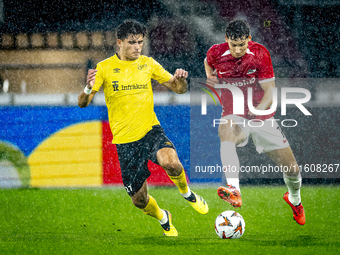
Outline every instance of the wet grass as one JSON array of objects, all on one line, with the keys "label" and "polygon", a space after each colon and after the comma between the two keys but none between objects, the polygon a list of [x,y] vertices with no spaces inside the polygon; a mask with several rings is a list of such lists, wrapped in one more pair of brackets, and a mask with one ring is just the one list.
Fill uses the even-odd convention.
[{"label": "wet grass", "polygon": [[246,228],[243,238],[235,240],[220,240],[214,232],[214,221],[218,214],[232,208],[216,196],[216,187],[191,187],[194,191],[203,196],[209,204],[210,212],[206,215],[197,214],[178,193],[175,187],[150,188],[149,192],[162,208],[169,210],[173,216],[173,222],[179,233],[178,237],[164,237],[157,221],[145,215],[132,205],[128,196],[123,188],[91,189],[24,189],[0,190],[0,254],[192,254],[225,254],[229,253],[240,254],[311,254],[315,253],[340,254],[340,210],[339,206],[340,194],[340,186],[304,186],[301,192],[306,213],[307,223],[303,226],[296,224],[292,217],[291,209],[281,197],[287,189],[283,186],[255,187],[247,186],[242,188],[243,207],[236,210],[245,218]]}]

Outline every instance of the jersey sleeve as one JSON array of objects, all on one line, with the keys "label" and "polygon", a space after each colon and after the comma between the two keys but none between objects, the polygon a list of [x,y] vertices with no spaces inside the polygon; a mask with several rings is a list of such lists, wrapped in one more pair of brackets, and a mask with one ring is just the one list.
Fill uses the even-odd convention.
[{"label": "jersey sleeve", "polygon": [[93,90],[98,92],[102,85],[104,80],[103,69],[101,65],[99,64],[101,63],[98,63],[96,68],[97,72],[95,76],[95,83],[92,89]]},{"label": "jersey sleeve", "polygon": [[216,57],[215,59],[215,50],[217,45],[213,45],[208,51],[205,60],[210,67],[215,69],[214,66]]},{"label": "jersey sleeve", "polygon": [[172,75],[161,66],[158,62],[153,59],[152,60],[152,74],[151,78],[158,81],[161,84],[168,81],[172,78]]},{"label": "jersey sleeve", "polygon": [[258,77],[259,83],[263,83],[275,80],[275,77],[272,63],[269,51],[267,49],[263,48],[261,48],[259,56],[258,68],[259,72],[258,73]]}]

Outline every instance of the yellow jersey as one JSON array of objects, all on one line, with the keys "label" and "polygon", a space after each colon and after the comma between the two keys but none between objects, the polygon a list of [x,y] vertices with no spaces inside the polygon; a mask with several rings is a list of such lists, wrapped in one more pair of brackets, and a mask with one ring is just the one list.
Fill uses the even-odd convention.
[{"label": "yellow jersey", "polygon": [[156,61],[153,58],[141,55],[137,60],[131,61],[122,61],[115,55],[98,63],[93,90],[98,91],[103,86],[108,113],[110,126],[113,136],[112,143],[119,144],[133,142],[139,140],[145,136],[147,132],[151,130],[153,125],[159,125],[159,122],[154,111],[154,107],[153,92],[151,83],[151,79],[156,79],[160,84],[169,81],[172,75],[168,72]]}]

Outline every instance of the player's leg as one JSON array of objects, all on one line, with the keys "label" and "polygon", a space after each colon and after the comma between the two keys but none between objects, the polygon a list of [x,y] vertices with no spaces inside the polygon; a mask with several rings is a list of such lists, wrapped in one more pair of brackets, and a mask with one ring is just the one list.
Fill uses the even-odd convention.
[{"label": "player's leg", "polygon": [[294,205],[298,205],[301,201],[300,192],[301,183],[302,179],[300,173],[299,168],[290,146],[282,149],[275,150],[265,153],[279,166],[283,165],[283,169],[287,168],[287,171],[283,173],[284,180],[288,188],[289,194],[289,198],[290,202]]},{"label": "player's leg", "polygon": [[147,167],[148,157],[148,150],[145,149],[145,140],[144,138],[138,141],[126,144],[116,144],[119,159],[124,187],[131,198],[134,205],[148,215],[157,219],[162,226],[164,235],[169,236],[176,236],[178,235],[176,230],[171,223],[171,214],[167,211],[160,209],[155,199],[148,195],[146,181],[150,174],[150,173]]},{"label": "player's leg", "polygon": [[220,151],[221,161],[223,166],[226,179],[228,186],[218,188],[218,194],[220,198],[228,202],[235,207],[239,207],[242,205],[242,201],[240,193],[239,178],[239,172],[240,164],[238,156],[236,150],[236,146],[246,139],[246,135],[244,131],[236,124],[231,125],[231,123],[237,122],[230,119],[227,119],[227,124],[219,124],[219,135],[221,143]]},{"label": "player's leg", "polygon": [[185,172],[181,163],[179,159],[175,148],[171,141],[167,137],[162,127],[158,125],[153,127],[152,132],[150,130],[150,136],[148,142],[150,146],[151,150],[150,149],[149,159],[153,162],[163,167],[172,181],[173,181],[178,188],[181,194],[189,203],[195,210],[202,214],[207,214],[209,210],[208,206],[204,199],[198,195],[191,191],[187,183],[186,176]]},{"label": "player's leg", "polygon": [[147,189],[146,180],[143,185],[135,194],[131,196],[132,201],[135,206],[140,209],[146,214],[157,219],[160,223],[163,229],[163,232],[165,236],[178,236],[177,230],[175,228],[172,224],[172,218],[170,212],[161,209],[154,198],[148,194]]},{"label": "player's leg", "polygon": [[189,203],[195,210],[202,214],[207,214],[209,210],[208,205],[202,197],[191,191],[187,183],[186,176],[184,169],[179,159],[175,149],[167,147],[165,147],[158,150],[156,155],[157,159],[157,163],[164,168],[170,178],[178,188],[180,193]]},{"label": "player's leg", "polygon": [[302,180],[298,165],[292,151],[290,145],[288,147],[271,151],[266,153],[277,165],[287,169],[287,171],[283,173],[284,179],[289,191],[284,194],[284,199],[291,207],[293,211],[295,221],[301,225],[305,225],[305,216],[304,209],[301,203],[300,191]]},{"label": "player's leg", "polygon": [[305,215],[303,207],[301,203],[300,191],[301,183],[301,177],[298,165],[292,151],[286,138],[276,121],[272,117],[271,121],[266,121],[264,125],[258,128],[254,128],[252,132],[252,138],[258,152],[260,153],[264,152],[279,166],[285,171],[284,176],[284,180],[289,190],[284,196],[285,201],[291,206],[296,222],[302,225],[305,224]]},{"label": "player's leg", "polygon": [[157,163],[164,169],[172,181],[175,183],[179,190],[181,194],[186,195],[190,195],[190,189],[188,186],[184,169],[183,168],[182,164],[181,164],[176,152],[173,148],[162,148],[158,150],[156,155],[157,159]]}]

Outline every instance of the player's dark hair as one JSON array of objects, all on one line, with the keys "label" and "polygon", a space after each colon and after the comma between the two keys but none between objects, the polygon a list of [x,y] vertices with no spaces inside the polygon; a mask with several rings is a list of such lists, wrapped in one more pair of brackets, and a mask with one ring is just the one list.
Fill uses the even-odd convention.
[{"label": "player's dark hair", "polygon": [[129,19],[128,19],[118,26],[117,31],[117,39],[123,40],[127,38],[130,35],[135,35],[142,34],[143,36],[143,38],[146,34],[146,27],[142,24],[137,21]]},{"label": "player's dark hair", "polygon": [[226,34],[227,38],[232,40],[241,39],[245,39],[249,37],[250,33],[250,27],[246,20],[240,20],[236,19],[228,23],[226,30]]}]

